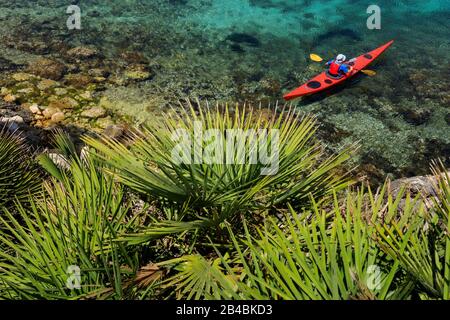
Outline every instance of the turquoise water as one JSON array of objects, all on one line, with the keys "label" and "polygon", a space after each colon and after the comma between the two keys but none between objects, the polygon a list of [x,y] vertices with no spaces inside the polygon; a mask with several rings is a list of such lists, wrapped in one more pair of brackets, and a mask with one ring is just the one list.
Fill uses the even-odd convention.
[{"label": "turquoise water", "polygon": [[[98,101],[106,101],[113,112],[140,122],[151,120],[180,98],[198,98],[204,100],[269,104],[282,100],[282,94],[295,88],[323,70],[323,65],[311,62],[308,57],[311,52],[328,59],[341,52],[351,57],[375,48],[391,39],[396,39],[395,45],[371,68],[379,73],[374,77],[360,76],[337,90],[296,102],[299,109],[316,115],[322,124],[319,134],[330,150],[336,150],[346,144],[360,141],[361,149],[354,162],[361,164],[362,171],[376,177],[410,175],[427,172],[430,161],[439,157],[447,161],[450,155],[450,0],[423,1],[293,0],[176,0],[78,1],[82,14],[82,31],[69,31],[66,27],[68,1],[22,1],[0,1],[0,30],[3,44],[0,50],[1,63],[25,67],[30,60],[43,56],[58,59],[67,65],[70,73],[86,75],[92,66],[106,70],[109,77],[106,85],[96,87],[94,94]],[[144,64],[152,76],[144,81],[124,82],[112,80],[115,73],[134,63]],[[102,56],[96,60],[73,62],[67,55],[67,50],[80,45],[95,46]],[[370,30],[366,27],[367,7],[376,3],[381,9],[381,30]],[[3,78],[3,85],[9,81]]]}]

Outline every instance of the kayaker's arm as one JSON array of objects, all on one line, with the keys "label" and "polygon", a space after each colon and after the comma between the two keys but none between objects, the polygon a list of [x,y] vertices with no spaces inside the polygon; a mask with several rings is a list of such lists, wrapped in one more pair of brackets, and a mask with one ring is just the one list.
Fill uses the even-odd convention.
[{"label": "kayaker's arm", "polygon": [[351,66],[344,64],[343,64],[339,67],[339,71],[345,74],[349,74],[347,73],[351,72],[351,68],[352,70]]}]

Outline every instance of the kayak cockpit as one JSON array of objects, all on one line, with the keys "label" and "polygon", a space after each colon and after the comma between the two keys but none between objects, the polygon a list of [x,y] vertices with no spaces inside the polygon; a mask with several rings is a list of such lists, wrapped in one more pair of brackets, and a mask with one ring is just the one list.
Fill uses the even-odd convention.
[{"label": "kayak cockpit", "polygon": [[326,71],[325,72],[325,73],[329,78],[334,80],[338,80],[342,79],[345,75],[343,74],[336,76],[333,75],[329,73],[329,70],[328,70]]}]

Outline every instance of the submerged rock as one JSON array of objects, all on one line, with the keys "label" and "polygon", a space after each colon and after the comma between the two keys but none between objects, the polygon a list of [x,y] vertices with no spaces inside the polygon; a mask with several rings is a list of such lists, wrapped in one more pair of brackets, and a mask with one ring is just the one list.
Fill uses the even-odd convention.
[{"label": "submerged rock", "polygon": [[33,93],[34,93],[34,88],[32,87],[29,87],[25,88],[17,90],[17,92],[18,94],[29,95]]},{"label": "submerged rock", "polygon": [[86,59],[91,58],[98,55],[100,53],[99,52],[96,48],[83,46],[79,46],[71,49],[67,51],[67,56],[74,58],[82,59]]},{"label": "submerged rock", "polygon": [[102,129],[104,129],[108,127],[109,126],[114,125],[114,123],[110,116],[106,116],[108,117],[98,119],[96,122],[96,126]]},{"label": "submerged rock", "polygon": [[226,41],[227,40],[237,44],[245,44],[249,46],[258,47],[260,46],[260,41],[255,37],[249,34],[245,33],[233,33],[226,37]]},{"label": "submerged rock", "polygon": [[86,87],[93,82],[93,80],[90,76],[83,74],[69,74],[64,77],[67,84],[72,86],[76,88],[84,88]]},{"label": "submerged rock", "polygon": [[53,114],[51,118],[51,121],[54,123],[59,123],[65,120],[65,116],[63,112],[58,112],[54,114]]},{"label": "submerged rock", "polygon": [[129,70],[125,72],[125,75],[128,79],[141,81],[149,79],[151,77],[151,73],[147,72],[148,71],[136,70]]},{"label": "submerged rock", "polygon": [[85,118],[89,118],[93,119],[105,117],[106,115],[106,111],[104,108],[100,107],[97,106],[90,109],[86,110],[81,113],[81,116]]},{"label": "submerged rock", "polygon": [[67,94],[68,92],[69,91],[65,88],[56,88],[55,87],[54,92],[57,96],[62,96]]},{"label": "submerged rock", "polygon": [[32,104],[34,105],[29,106],[29,111],[33,113],[34,114],[40,114],[41,112],[39,106],[36,104]]},{"label": "submerged rock", "polygon": [[14,116],[10,117],[0,117],[0,127],[7,126],[9,130],[13,131],[18,129],[19,128],[19,124],[23,124],[24,123],[24,119],[20,116]]},{"label": "submerged rock", "polygon": [[58,108],[52,107],[47,107],[43,112],[43,116],[47,119],[51,119],[54,114],[61,112],[62,111]]},{"label": "submerged rock", "polygon": [[88,72],[89,75],[95,78],[106,78],[110,73],[106,70],[99,68],[92,68],[94,69],[89,69]]},{"label": "submerged rock", "polygon": [[57,81],[49,79],[43,79],[37,84],[37,88],[42,91],[49,90],[47,89],[53,88],[59,85],[59,84]]},{"label": "submerged rock", "polygon": [[24,119],[20,116],[16,115],[17,116],[8,117],[4,117],[0,118],[0,122],[4,123],[8,123],[12,122],[20,124],[24,123]]},{"label": "submerged rock", "polygon": [[74,99],[70,97],[63,97],[63,98],[51,101],[49,105],[49,107],[60,109],[62,110],[67,109],[73,109],[78,107],[79,105],[79,103]]},{"label": "submerged rock", "polygon": [[133,65],[129,67],[128,67],[124,73],[125,78],[129,80],[139,81],[143,81],[149,79],[152,75],[150,71],[148,71],[145,65]]},{"label": "submerged rock", "polygon": [[259,84],[264,92],[265,93],[269,95],[275,95],[279,93],[281,89],[281,84],[276,80],[272,78],[265,78],[261,80]]},{"label": "submerged rock", "polygon": [[53,80],[60,80],[63,76],[66,71],[66,66],[62,63],[58,61],[46,58],[39,58],[29,63],[27,70],[30,73],[37,76]]},{"label": "submerged rock", "polygon": [[17,97],[16,96],[11,94],[7,94],[7,95],[3,97],[5,98],[3,98],[5,102],[10,103],[12,103],[16,101],[17,99]]},{"label": "submerged rock", "polygon": [[11,93],[11,90],[9,88],[3,87],[0,90],[0,94],[1,96],[5,96]]},{"label": "submerged rock", "polygon": [[346,38],[350,40],[357,41],[361,41],[362,39],[359,33],[349,28],[345,28],[337,29],[335,28],[330,31],[320,34],[317,38],[317,43],[322,43],[331,39],[338,38]]},{"label": "submerged rock", "polygon": [[79,93],[79,98],[83,99],[84,100],[92,100],[93,96],[91,91],[86,91],[84,92],[80,94]]},{"label": "submerged rock", "polygon": [[133,64],[141,64],[146,62],[146,58],[144,56],[141,52],[122,52],[120,56],[122,59],[128,63]]},{"label": "submerged rock", "polygon": [[125,132],[125,128],[123,126],[117,125],[110,125],[106,127],[103,134],[111,138],[116,139],[120,138],[124,133]]},{"label": "submerged rock", "polygon": [[32,75],[28,73],[20,72],[16,73],[14,73],[11,77],[15,80],[19,82],[25,81],[29,81],[29,80],[33,79],[33,75]]},{"label": "submerged rock", "polygon": [[405,120],[406,121],[411,124],[416,125],[421,125],[427,122],[430,118],[432,113],[430,110],[419,108],[414,108],[416,109],[407,110],[403,111],[402,114]]},{"label": "submerged rock", "polygon": [[244,53],[246,51],[238,44],[233,43],[233,44],[230,45],[230,49],[234,52],[240,53]]}]

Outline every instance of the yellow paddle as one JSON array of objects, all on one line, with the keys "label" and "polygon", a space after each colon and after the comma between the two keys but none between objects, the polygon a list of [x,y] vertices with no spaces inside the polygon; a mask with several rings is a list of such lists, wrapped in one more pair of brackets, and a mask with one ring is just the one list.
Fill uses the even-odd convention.
[{"label": "yellow paddle", "polygon": [[[318,62],[322,62],[323,60],[323,58],[316,54],[312,54],[314,53],[310,54],[310,59],[313,61]],[[376,72],[372,70],[368,70],[364,69],[365,70],[359,70],[363,73],[369,76],[375,76],[377,74]]]},{"label": "yellow paddle", "polygon": [[323,61],[323,60],[319,55],[315,54],[310,54],[310,58],[312,61],[319,62]]}]

